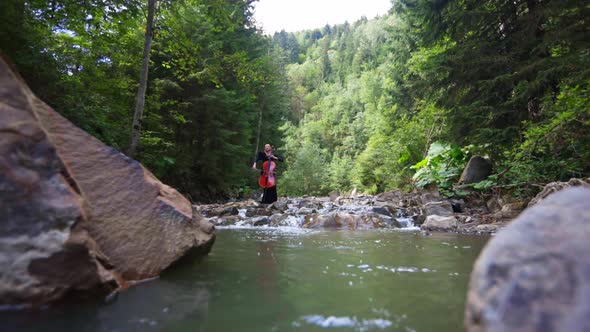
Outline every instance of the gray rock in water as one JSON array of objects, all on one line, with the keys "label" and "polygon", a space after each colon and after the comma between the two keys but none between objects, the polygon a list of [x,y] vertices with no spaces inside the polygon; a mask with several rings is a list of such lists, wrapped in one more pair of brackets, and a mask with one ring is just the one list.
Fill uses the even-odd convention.
[{"label": "gray rock in water", "polygon": [[256,217],[258,218],[253,218],[252,221],[253,226],[260,226],[267,225],[270,223],[270,219],[267,217]]},{"label": "gray rock in water", "polygon": [[374,213],[390,217],[392,217],[391,208],[387,206],[379,206],[375,207],[372,207],[371,209]]},{"label": "gray rock in water", "polygon": [[455,217],[451,216],[429,215],[431,216],[427,216],[425,222],[421,225],[421,229],[425,230],[434,231],[452,231],[458,227],[458,223]]},{"label": "gray rock in water", "polygon": [[590,189],[582,188],[571,188],[553,194],[535,206],[527,209],[514,221],[491,240],[479,256],[471,276],[465,314],[465,326],[468,331],[590,331],[590,247],[590,210],[587,206],[590,202]]},{"label": "gray rock in water", "polygon": [[490,175],[492,170],[492,166],[490,161],[480,156],[473,156],[469,161],[464,170],[460,178],[459,183],[465,184],[476,183],[486,179]]}]

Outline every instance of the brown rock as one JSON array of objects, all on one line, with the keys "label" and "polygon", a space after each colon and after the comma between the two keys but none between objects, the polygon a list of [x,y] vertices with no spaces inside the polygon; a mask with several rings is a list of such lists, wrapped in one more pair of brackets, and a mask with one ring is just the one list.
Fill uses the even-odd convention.
[{"label": "brown rock", "polygon": [[0,222],[3,226],[0,235],[0,261],[3,267],[0,277],[0,304],[39,303],[56,299],[68,292],[79,290],[98,290],[103,293],[132,280],[154,277],[172,263],[188,252],[208,253],[215,238],[213,230],[205,219],[192,223],[191,205],[179,192],[163,184],[137,162],[107,146],[73,125],[35,97],[4,62],[0,61],[0,194]]},{"label": "brown rock", "polygon": [[245,217],[264,216],[269,216],[273,215],[273,211],[271,209],[263,208],[258,207],[260,208],[256,208],[248,209],[245,214],[247,216]]},{"label": "brown rock", "polygon": [[587,206],[590,201],[590,188],[569,188],[551,195],[532,208],[527,208],[520,216],[491,239],[482,252],[476,262],[471,276],[465,312],[465,328],[472,332],[497,331],[587,331],[590,326],[590,258],[586,253],[590,252],[590,211]]},{"label": "brown rock", "polygon": [[162,183],[138,162],[105,145],[95,138],[76,127],[37,99],[35,105],[35,112],[43,128],[54,145],[57,153],[71,175],[71,181],[76,183],[88,205],[88,221],[81,225],[97,243],[124,279],[135,280],[157,276],[164,269],[191,249],[201,247],[207,252],[215,236],[204,233],[198,226],[191,223],[191,203],[174,189]]},{"label": "brown rock", "polygon": [[496,220],[500,220],[513,219],[517,217],[524,209],[526,205],[525,203],[521,202],[516,202],[512,203],[509,203],[502,206],[501,210],[493,214],[493,218]]},{"label": "brown rock", "polygon": [[354,216],[348,213],[333,213],[331,214],[313,214],[305,216],[305,220],[303,226],[305,228],[336,228],[355,229],[357,225]]},{"label": "brown rock", "polygon": [[[81,290],[109,292],[117,287],[110,263],[77,225],[87,218],[83,199],[77,186],[70,181],[71,175],[59,158],[52,143],[39,124],[31,103],[32,94],[10,69],[6,63],[0,59],[0,226],[0,305],[38,304],[60,298],[66,293]],[[78,267],[75,274],[71,268],[74,264]]]}]

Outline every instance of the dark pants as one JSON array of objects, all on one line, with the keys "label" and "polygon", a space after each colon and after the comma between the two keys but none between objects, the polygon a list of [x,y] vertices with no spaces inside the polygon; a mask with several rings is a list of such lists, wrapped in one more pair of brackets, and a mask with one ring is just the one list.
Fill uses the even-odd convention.
[{"label": "dark pants", "polygon": [[262,201],[260,202],[263,204],[270,204],[276,201],[277,201],[277,195],[276,186],[275,186],[268,188],[264,188]]}]

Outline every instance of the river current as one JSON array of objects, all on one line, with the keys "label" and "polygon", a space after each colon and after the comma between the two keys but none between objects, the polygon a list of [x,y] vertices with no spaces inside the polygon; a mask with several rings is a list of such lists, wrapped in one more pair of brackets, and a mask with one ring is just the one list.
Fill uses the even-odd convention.
[{"label": "river current", "polygon": [[213,251],[207,256],[175,266],[157,279],[137,285],[104,302],[57,305],[34,311],[0,312],[1,330],[11,331],[278,331],[462,331],[464,305],[469,276],[474,262],[489,237],[441,233],[424,236],[419,233],[388,229],[363,231],[315,230],[292,228],[251,227],[219,229]]}]

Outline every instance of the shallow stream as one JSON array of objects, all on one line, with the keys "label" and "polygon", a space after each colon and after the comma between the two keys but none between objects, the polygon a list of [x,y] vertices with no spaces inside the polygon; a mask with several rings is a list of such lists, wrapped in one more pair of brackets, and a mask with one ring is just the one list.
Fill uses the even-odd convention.
[{"label": "shallow stream", "polygon": [[131,288],[106,303],[61,305],[34,312],[0,312],[1,330],[13,331],[331,331],[461,331],[466,291],[472,264],[489,237],[448,234],[433,234],[425,237],[416,232],[406,232],[397,230],[345,231],[313,230],[286,227],[278,228],[258,227],[218,229],[216,242],[209,256],[174,267],[157,279]]}]

